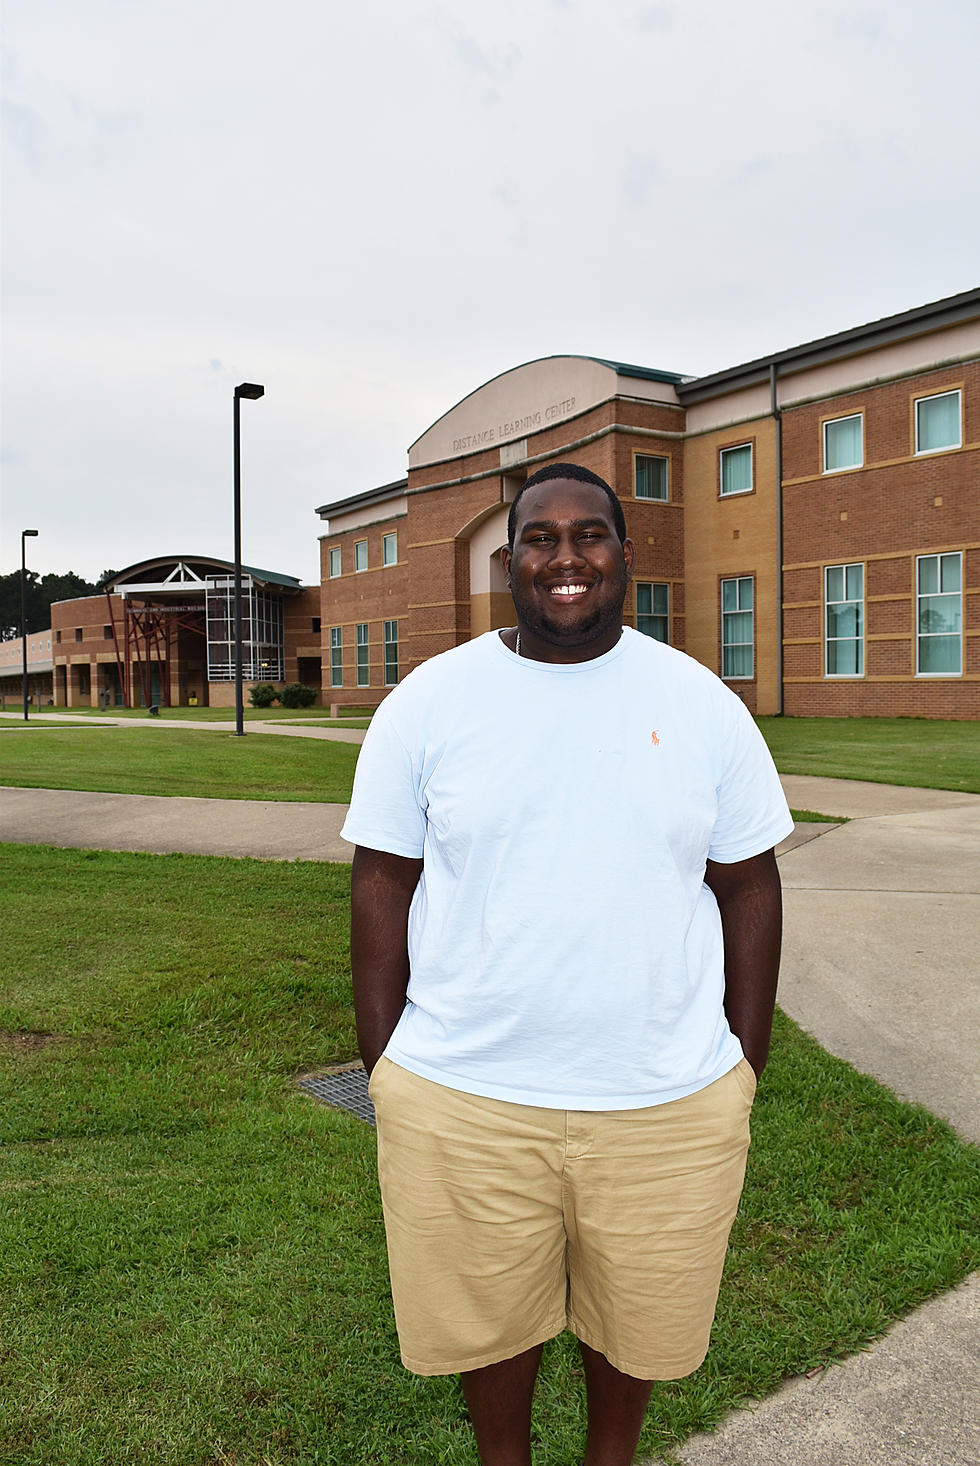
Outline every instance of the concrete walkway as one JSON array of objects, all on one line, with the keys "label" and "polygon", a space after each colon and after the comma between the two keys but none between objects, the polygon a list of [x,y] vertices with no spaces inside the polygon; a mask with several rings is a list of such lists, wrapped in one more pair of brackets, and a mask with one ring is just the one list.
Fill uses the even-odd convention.
[{"label": "concrete walkway", "polygon": [[[791,806],[849,818],[848,824],[800,824],[778,851],[787,909],[780,1005],[830,1050],[946,1119],[967,1139],[980,1142],[980,1100],[976,1072],[976,1036],[980,1028],[975,952],[980,920],[980,796],[788,775],[783,781]],[[794,1380],[753,1410],[736,1412],[716,1433],[691,1439],[678,1455],[684,1466],[976,1466],[980,1461],[980,1368],[976,1343],[980,1321],[980,1279],[976,1278],[911,1314],[874,1347],[809,1379]],[[148,797],[0,788],[0,838],[19,842],[158,851],[174,850],[276,859],[349,859],[349,848],[338,837],[344,806]],[[300,736],[361,735],[359,730],[304,729],[289,730]],[[272,723],[261,731],[287,731]]]}]

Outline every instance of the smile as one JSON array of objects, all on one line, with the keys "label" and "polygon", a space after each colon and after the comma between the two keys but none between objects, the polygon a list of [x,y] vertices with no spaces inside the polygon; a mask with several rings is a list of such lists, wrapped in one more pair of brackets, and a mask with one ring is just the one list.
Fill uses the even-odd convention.
[{"label": "smile", "polygon": [[581,583],[564,583],[549,588],[549,594],[557,598],[567,599],[579,596],[585,594],[589,587]]}]

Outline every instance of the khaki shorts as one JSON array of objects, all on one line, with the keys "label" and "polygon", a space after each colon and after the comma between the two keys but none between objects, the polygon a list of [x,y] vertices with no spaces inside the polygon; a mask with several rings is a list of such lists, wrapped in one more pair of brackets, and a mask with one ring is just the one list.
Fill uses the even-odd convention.
[{"label": "khaki shorts", "polygon": [[379,1166],[395,1315],[404,1365],[416,1374],[437,1375],[471,1370],[512,1357],[568,1329],[622,1372],[641,1379],[678,1379],[698,1368],[707,1350],[727,1244],[744,1177],[755,1076],[744,1058],[730,1073],[695,1094],[662,1105],[622,1111],[565,1111],[520,1105],[474,1096],[433,1083],[381,1058],[369,1084],[377,1113]]}]

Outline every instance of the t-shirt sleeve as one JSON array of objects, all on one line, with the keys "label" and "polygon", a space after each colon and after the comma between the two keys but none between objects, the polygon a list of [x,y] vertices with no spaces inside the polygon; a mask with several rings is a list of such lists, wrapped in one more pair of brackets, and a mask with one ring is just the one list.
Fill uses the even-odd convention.
[{"label": "t-shirt sleeve", "polygon": [[749,713],[737,698],[733,697],[727,722],[727,754],[718,791],[718,810],[708,855],[711,860],[726,864],[749,858],[768,850],[793,831],[793,823],[773,760],[763,737]]},{"label": "t-shirt sleeve", "polygon": [[389,712],[389,698],[376,713],[363,743],[356,768],[350,809],[340,833],[350,843],[410,858],[422,858],[426,824],[419,798],[419,777],[411,755],[401,737]]}]

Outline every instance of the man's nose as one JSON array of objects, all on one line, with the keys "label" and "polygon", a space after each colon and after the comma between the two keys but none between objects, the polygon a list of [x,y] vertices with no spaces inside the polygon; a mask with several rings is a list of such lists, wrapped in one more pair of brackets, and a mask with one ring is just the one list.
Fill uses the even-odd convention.
[{"label": "man's nose", "polygon": [[561,536],[556,542],[552,562],[557,564],[566,565],[581,564],[584,560],[581,550],[573,536]]}]

